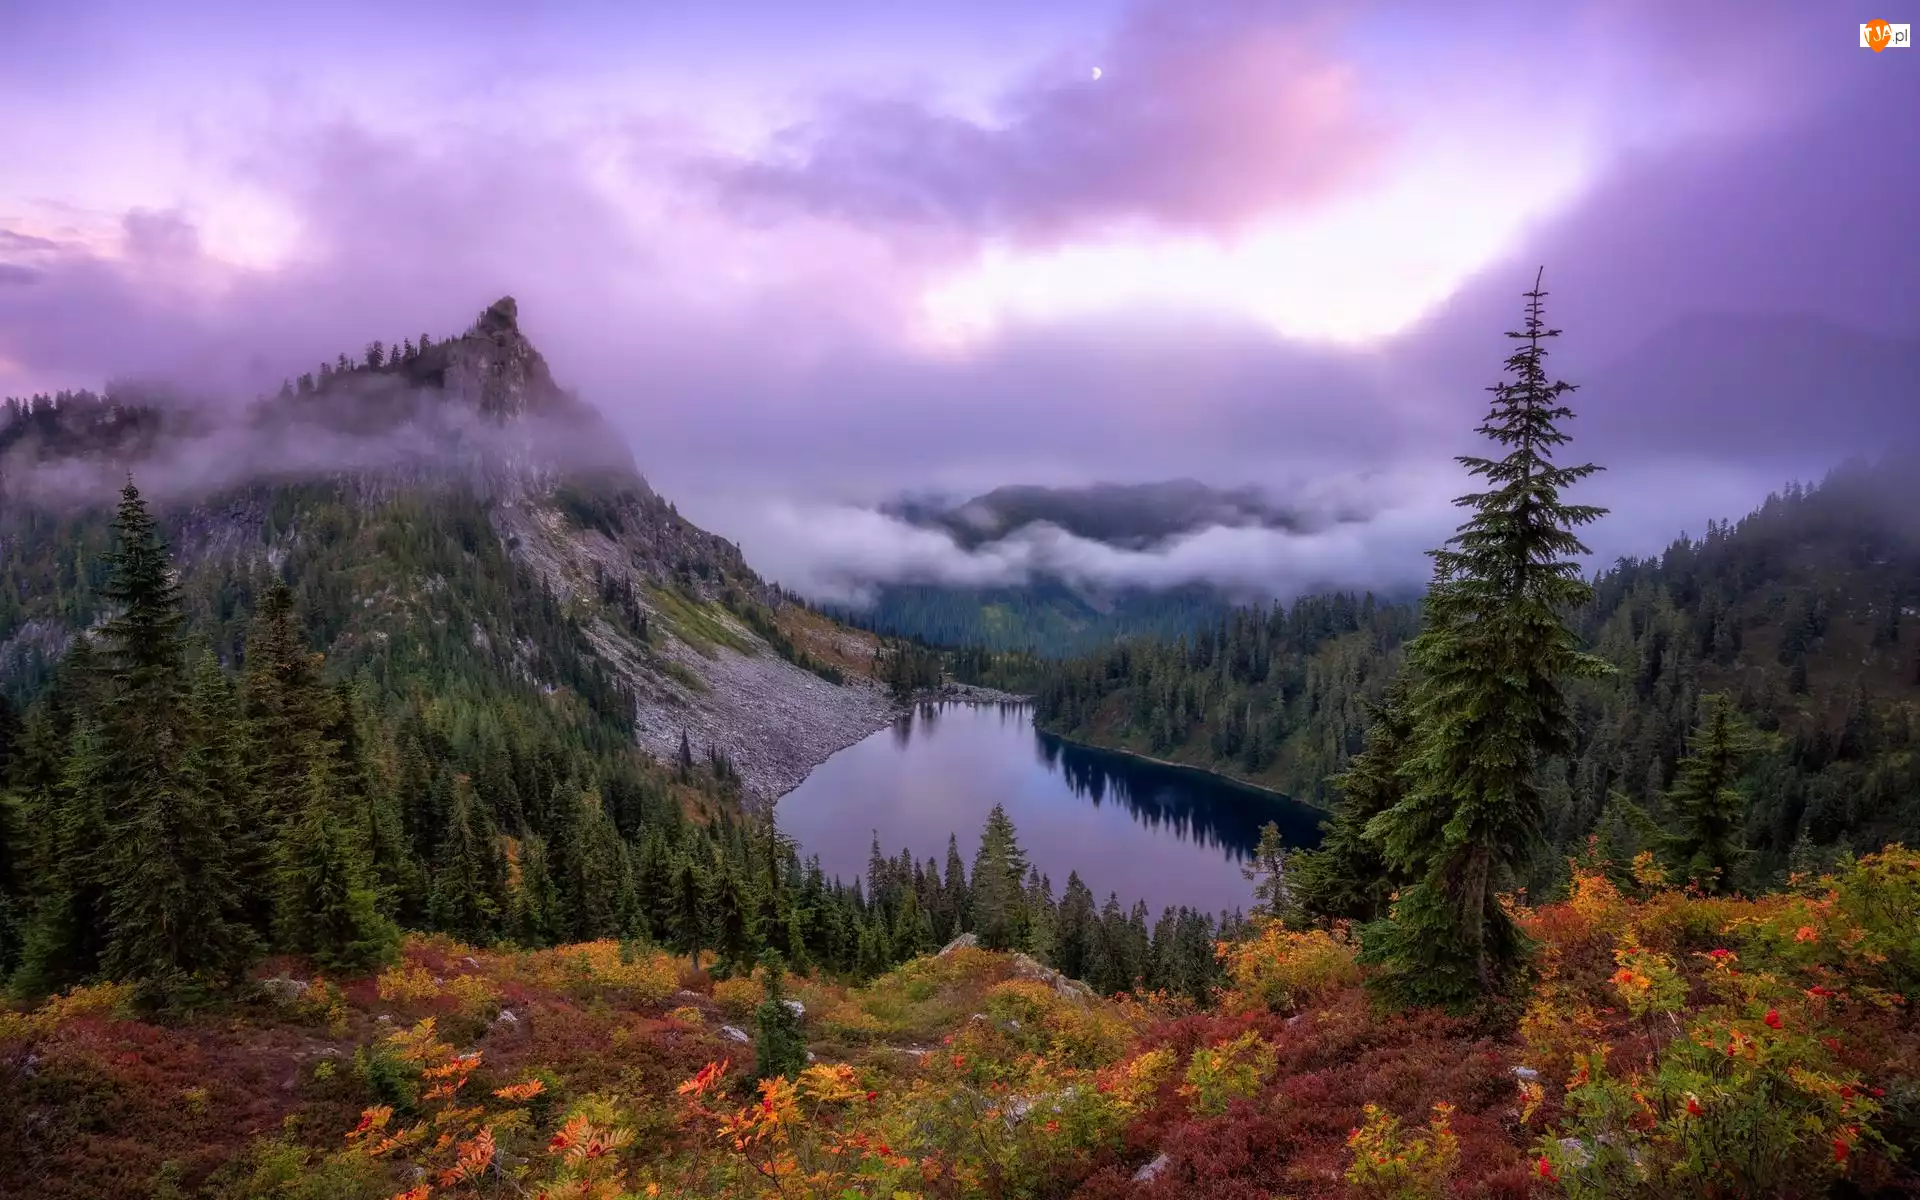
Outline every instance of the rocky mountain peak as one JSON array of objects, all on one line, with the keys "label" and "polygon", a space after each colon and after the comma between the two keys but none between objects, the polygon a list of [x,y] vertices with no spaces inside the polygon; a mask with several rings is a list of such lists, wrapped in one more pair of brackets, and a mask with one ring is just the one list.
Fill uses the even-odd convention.
[{"label": "rocky mountain peak", "polygon": [[485,309],[472,327],[475,333],[498,336],[517,336],[519,332],[517,321],[517,301],[511,296],[504,296]]},{"label": "rocky mountain peak", "polygon": [[579,416],[584,406],[565,393],[554,381],[544,359],[519,329],[517,302],[507,295],[485,309],[466,333],[437,347],[441,361],[428,367],[439,367],[439,383],[448,398],[464,402],[487,418],[503,422],[527,416]]}]

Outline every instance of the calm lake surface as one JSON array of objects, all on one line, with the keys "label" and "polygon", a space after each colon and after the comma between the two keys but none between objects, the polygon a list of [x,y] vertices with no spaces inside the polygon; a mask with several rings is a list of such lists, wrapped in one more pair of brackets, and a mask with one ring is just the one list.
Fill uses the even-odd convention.
[{"label": "calm lake surface", "polygon": [[1247,907],[1252,888],[1240,873],[1266,822],[1277,823],[1289,845],[1316,845],[1321,813],[1295,801],[1198,773],[1072,745],[1035,730],[1028,705],[930,704],[827,760],[777,805],[777,821],[807,855],[818,853],[826,874],[848,880],[865,873],[874,831],[889,856],[907,846],[919,862],[932,857],[944,868],[949,833],[956,834],[969,871],[986,816],[996,802],[1006,807],[1030,861],[1050,878],[1057,899],[1073,869],[1102,902],[1113,891],[1126,907],[1143,898],[1156,917],[1164,906],[1187,906],[1210,912]]}]

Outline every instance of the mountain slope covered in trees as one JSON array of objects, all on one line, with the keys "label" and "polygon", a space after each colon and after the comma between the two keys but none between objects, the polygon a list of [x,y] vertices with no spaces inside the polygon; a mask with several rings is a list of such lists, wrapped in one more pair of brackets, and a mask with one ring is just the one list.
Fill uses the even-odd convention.
[{"label": "mountain slope covered in trees", "polygon": [[[1800,840],[1820,849],[1920,838],[1920,522],[1920,493],[1910,459],[1839,468],[1817,486],[1789,486],[1739,522],[1711,522],[1703,538],[1678,540],[1657,557],[1621,561],[1595,577],[1595,599],[1572,614],[1575,631],[1619,674],[1571,684],[1577,730],[1574,753],[1545,767],[1553,843],[1564,850],[1599,825],[1614,793],[1657,809],[1709,694],[1722,693],[1765,739],[1744,770],[1742,839],[1758,853],[1755,870],[1778,870]],[[1326,805],[1338,794],[1330,780],[1360,748],[1372,714],[1401,666],[1400,646],[1419,626],[1414,609],[1335,596],[1305,598],[1287,609],[1241,610],[1189,638],[1118,645],[1052,668],[1036,691],[1040,725],[1064,736],[1213,769]]]},{"label": "mountain slope covered in trees", "polygon": [[925,584],[888,584],[875,586],[870,602],[861,607],[830,610],[847,623],[885,635],[915,639],[934,646],[1027,652],[1051,658],[1083,654],[1122,638],[1140,636],[1171,638],[1213,621],[1232,607],[1222,593],[1202,584],[1161,591],[1124,587],[1105,595],[1052,580],[1035,580],[1024,586],[965,588]]},{"label": "mountain slope covered in trees", "polygon": [[8,403],[0,423],[0,691],[21,705],[41,686],[74,633],[99,619],[109,533],[103,507],[130,469],[156,499],[163,533],[177,552],[190,617],[225,662],[238,661],[244,626],[270,576],[286,578],[312,623],[314,638],[348,672],[390,673],[400,659],[437,674],[458,660],[461,670],[511,678],[591,709],[597,721],[629,727],[654,758],[671,762],[685,738],[700,752],[723,748],[749,791],[769,798],[791,787],[825,755],[886,724],[894,700],[876,680],[877,640],[791,603],[748,568],[735,545],[690,524],[648,486],[597,412],[560,389],[520,329],[511,299],[493,305],[459,338],[408,340],[390,356],[376,343],[355,363],[342,357],[243,411],[75,394]]}]

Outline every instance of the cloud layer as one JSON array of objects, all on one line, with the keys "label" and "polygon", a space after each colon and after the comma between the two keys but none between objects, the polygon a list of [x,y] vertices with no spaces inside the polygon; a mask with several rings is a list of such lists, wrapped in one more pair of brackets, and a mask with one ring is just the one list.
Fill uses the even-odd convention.
[{"label": "cloud layer", "polygon": [[[578,13],[554,24],[546,74],[497,12],[441,24],[434,93],[399,102],[370,57],[290,53],[262,13],[238,10],[196,34],[192,71],[96,54],[82,35],[101,21],[24,20],[0,104],[87,95],[32,130],[0,130],[0,393],[158,375],[230,404],[368,341],[453,332],[493,297],[510,292],[557,374],[609,414],[659,487],[783,579],[873,577],[1004,578],[1043,564],[1101,579],[1306,578],[1328,571],[1356,584],[1425,573],[1418,551],[1452,526],[1450,455],[1464,448],[1535,266],[1547,262],[1554,317],[1568,331],[1552,362],[1582,389],[1576,446],[1632,480],[1607,527],[1661,540],[1858,450],[1917,434],[1913,345],[1920,339],[1920,242],[1901,234],[1920,183],[1920,144],[1862,136],[1920,101],[1920,76],[1852,46],[1852,26],[1801,6],[1596,0],[1553,14],[1489,0],[1447,10],[1392,3],[1322,9],[1234,0],[1224,5],[1071,6],[1046,30],[1005,8],[927,9],[862,52],[951,71],[941,87],[846,74],[765,84],[763,61],[799,59],[769,32],[741,65],[660,62],[653,92],[592,71],[619,39]],[[1401,192],[1468,214],[1501,212],[1506,189],[1536,186],[1558,145],[1579,184],[1551,211],[1485,231],[1473,265],[1413,327],[1342,349],[1284,337],[1258,315],[1160,302],[1052,318],[1038,302],[973,341],[928,340],[925,300],[999,247],[1021,255],[1197,238],[1231,257],[1252,229],[1335,230],[1357,240],[1278,272],[1274,286],[1337,295],[1370,241],[1337,218]],[[1282,500],[1319,480],[1405,480],[1374,521],[1314,536],[1214,530],[1160,553],[1117,553],[1040,531],[979,561],[870,511],[896,490],[1177,478],[1264,485]],[[1026,31],[1018,55],[941,58],[971,18],[985,46],[998,28]],[[1452,229],[1396,207],[1409,267]],[[159,159],[193,164],[188,176],[155,175]],[[123,66],[139,94],[88,65]],[[30,65],[64,53],[65,75]]]}]

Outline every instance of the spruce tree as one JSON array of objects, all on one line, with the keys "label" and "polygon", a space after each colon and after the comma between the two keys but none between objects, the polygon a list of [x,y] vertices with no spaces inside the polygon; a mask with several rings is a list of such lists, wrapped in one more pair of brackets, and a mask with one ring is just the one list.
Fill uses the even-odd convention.
[{"label": "spruce tree", "polygon": [[1351,760],[1346,770],[1329,781],[1340,791],[1331,819],[1322,823],[1322,842],[1316,850],[1289,855],[1290,880],[1297,902],[1304,913],[1315,919],[1371,921],[1385,915],[1391,894],[1410,880],[1405,873],[1393,870],[1381,855],[1380,846],[1365,833],[1370,820],[1399,802],[1405,792],[1406,779],[1401,772],[1413,727],[1407,676],[1403,674],[1392,683],[1383,702],[1372,710],[1373,721],[1361,752]]},{"label": "spruce tree", "polygon": [[338,804],[324,767],[318,762],[310,770],[306,803],[279,843],[276,915],[277,943],[287,950],[311,956],[324,969],[367,969],[386,962],[398,947],[398,929],[379,913],[363,846],[345,827],[337,812]]},{"label": "spruce tree", "polygon": [[562,928],[558,889],[549,867],[545,843],[540,837],[529,837],[522,842],[520,856],[520,880],[513,896],[514,936],[522,945],[530,947],[549,947],[559,942]]},{"label": "spruce tree", "polygon": [[1425,628],[1407,647],[1414,727],[1405,764],[1406,794],[1367,825],[1389,865],[1414,875],[1386,922],[1371,929],[1365,954],[1384,968],[1375,981],[1400,1000],[1458,1006],[1502,992],[1526,957],[1523,937],[1496,895],[1509,872],[1526,860],[1543,831],[1544,812],[1534,773],[1542,758],[1571,751],[1572,720],[1563,686],[1570,679],[1606,674],[1605,661],[1582,651],[1567,621],[1569,612],[1592,597],[1573,556],[1588,552],[1574,531],[1604,514],[1602,509],[1563,502],[1561,492],[1599,468],[1555,465],[1553,452],[1570,439],[1558,426],[1574,414],[1562,401],[1574,385],[1547,379],[1544,341],[1560,334],[1544,322],[1539,282],[1528,294],[1524,329],[1507,334],[1522,343],[1504,364],[1510,380],[1491,387],[1495,401],[1478,431],[1507,452],[1499,460],[1465,455],[1457,461],[1492,486],[1455,502],[1473,513],[1444,548],[1433,551],[1434,577],[1425,601]]},{"label": "spruce tree", "polygon": [[1002,805],[995,804],[987,819],[972,870],[971,889],[974,929],[983,947],[995,950],[1024,949],[1027,923],[1023,885],[1028,866],[1011,821]]},{"label": "spruce tree", "polygon": [[106,941],[106,895],[99,861],[107,835],[101,785],[105,757],[100,727],[90,719],[76,719],[59,781],[30,801],[25,817],[36,838],[33,862],[34,887],[23,932],[16,988],[29,997],[46,996],[86,979],[97,971]]},{"label": "spruce tree", "polygon": [[1075,871],[1070,872],[1055,918],[1052,966],[1070,977],[1088,979],[1097,939],[1097,906],[1093,895]]},{"label": "spruce tree", "polygon": [[177,1000],[236,978],[256,948],[241,918],[241,892],[219,798],[190,761],[213,734],[189,725],[181,628],[184,624],[179,591],[157,526],[131,480],[122,491],[105,597],[117,610],[101,630],[109,683],[102,727],[102,770],[99,778],[106,838],[100,863],[105,890],[107,941],[101,967],[112,978],[138,982],[149,999]]},{"label": "spruce tree", "polygon": [[1026,906],[1029,920],[1028,937],[1028,952],[1043,962],[1051,962],[1055,953],[1057,906],[1053,896],[1049,877],[1030,866],[1026,891]]},{"label": "spruce tree", "polygon": [[755,1042],[756,1076],[761,1079],[779,1077],[794,1078],[807,1066],[807,1049],[798,1014],[784,993],[784,962],[776,951],[770,950],[763,953],[761,961],[765,997],[755,1012],[756,1037]]},{"label": "spruce tree", "polygon": [[948,940],[972,928],[972,917],[969,886],[963,859],[958,849],[956,836],[950,833],[942,887],[942,918],[948,929],[944,936]]},{"label": "spruce tree", "polygon": [[1251,915],[1265,920],[1286,921],[1297,912],[1288,865],[1290,854],[1283,841],[1277,823],[1269,822],[1262,827],[1259,841],[1249,861],[1241,867],[1243,877],[1253,884],[1254,902]]},{"label": "spruce tree", "polygon": [[453,792],[452,810],[438,856],[429,902],[430,919],[437,929],[480,942],[491,941],[499,934],[511,902],[506,890],[506,870],[490,815],[474,802],[470,789],[461,779]]},{"label": "spruce tree", "polygon": [[1711,893],[1731,890],[1733,873],[1750,857],[1739,836],[1746,809],[1745,799],[1735,787],[1746,755],[1753,749],[1753,737],[1722,694],[1703,697],[1703,720],[1691,740],[1690,753],[1679,765],[1673,787],[1665,795],[1666,805],[1678,828],[1664,839],[1665,856],[1683,879],[1695,882]]},{"label": "spruce tree", "polygon": [[723,863],[716,866],[710,877],[707,913],[713,932],[714,948],[720,969],[728,972],[743,969],[750,963],[749,950],[751,936],[747,901],[738,879],[732,870]]},{"label": "spruce tree", "polygon": [[683,856],[675,870],[672,883],[674,924],[682,945],[686,947],[691,967],[696,973],[700,968],[700,953],[703,947],[705,916],[705,888],[702,872],[690,856]]}]

